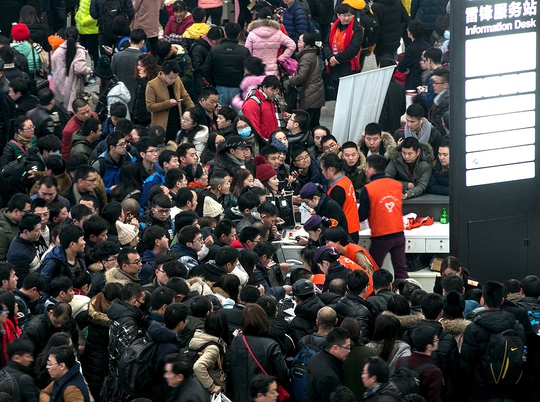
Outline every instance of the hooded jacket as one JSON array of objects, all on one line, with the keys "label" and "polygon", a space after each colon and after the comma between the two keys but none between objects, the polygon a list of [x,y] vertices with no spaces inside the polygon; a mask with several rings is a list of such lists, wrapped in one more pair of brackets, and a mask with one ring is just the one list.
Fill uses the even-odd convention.
[{"label": "hooded jacket", "polygon": [[343,165],[343,171],[345,174],[351,181],[357,194],[357,199],[361,189],[369,182],[369,178],[365,175],[366,158],[362,152],[359,152],[359,158],[357,162],[354,166],[350,167],[345,162]]},{"label": "hooded jacket", "polygon": [[[426,143],[420,143],[420,154],[414,163],[414,169],[412,173],[409,170],[408,164],[405,162],[401,153],[402,148],[402,144],[396,147],[390,154],[391,159],[385,171],[387,177],[393,178],[399,181],[402,185],[402,192],[406,194],[408,199],[420,196],[426,191],[432,172],[431,163],[434,159],[433,155],[433,151],[430,145]],[[407,190],[407,185],[410,181],[414,184],[413,188]]]},{"label": "hooded jacket", "polygon": [[295,315],[296,315],[290,323],[289,332],[296,345],[300,339],[307,335],[313,334],[315,331],[317,314],[320,309],[326,305],[315,295],[305,300],[300,304],[297,305],[295,309]]},{"label": "hooded jacket", "polygon": [[202,35],[206,35],[210,29],[210,25],[209,25],[204,22],[200,22],[202,23],[194,23],[187,28],[184,32],[183,37],[187,39],[199,39]]},{"label": "hooded jacket", "polygon": [[91,158],[92,152],[94,148],[93,144],[88,141],[82,134],[81,130],[74,132],[71,141],[71,155],[78,154],[83,154],[88,160]]},{"label": "hooded jacket", "polygon": [[[61,245],[58,245],[51,250],[45,257],[40,268],[40,272],[45,278],[48,285],[56,276],[65,276],[73,280],[73,275],[70,264],[68,264],[66,255]],[[81,253],[76,256],[77,261],[83,271],[86,271],[86,267],[83,254]]]},{"label": "hooded jacket", "polygon": [[306,48],[297,54],[298,64],[295,75],[289,79],[289,84],[299,87],[300,108],[304,110],[320,108],[325,105],[324,87],[322,79],[322,74],[319,55],[318,57],[316,48]]},{"label": "hooded jacket", "polygon": [[193,366],[194,375],[208,391],[212,391],[216,385],[222,386],[223,384],[214,383],[213,379],[209,376],[209,371],[217,370],[223,368],[224,357],[226,350],[226,344],[221,338],[208,334],[201,330],[196,330],[194,335],[189,344],[189,348],[192,350],[197,350],[201,348],[209,342],[214,342],[219,343],[220,347],[214,344],[206,346],[202,351],[202,353]]},{"label": "hooded jacket", "polygon": [[107,194],[110,194],[110,188],[118,184],[118,180],[121,168],[125,165],[130,162],[136,162],[136,158],[127,152],[119,158],[118,162],[114,161],[111,157],[109,151],[106,151],[99,156],[96,162],[94,162],[93,166],[97,171],[102,178],[105,185],[106,190]]},{"label": "hooded jacket", "polygon": [[75,15],[75,21],[76,27],[79,31],[80,35],[93,35],[99,33],[98,28],[98,24],[97,20],[93,19],[90,14],[90,8],[92,0],[81,0],[78,7],[77,11]]},{"label": "hooded jacket", "polygon": [[[379,149],[379,153],[381,154],[388,160],[393,149],[397,146],[396,142],[391,134],[387,132],[382,132],[381,138],[382,137]],[[364,155],[367,158],[369,151],[365,143],[365,134],[361,134],[357,142],[359,149]]]},{"label": "hooded jacket", "polygon": [[283,14],[283,20],[282,22],[288,34],[292,40],[296,43],[298,42],[300,36],[304,33],[309,31],[309,24],[307,15],[297,1],[294,1],[290,7],[286,8]]},{"label": "hooded jacket", "polygon": [[0,261],[6,261],[8,251],[11,243],[16,236],[19,232],[18,223],[8,216],[7,208],[3,208],[0,212]]},{"label": "hooded jacket", "polygon": [[243,62],[249,55],[249,51],[243,46],[239,45],[237,39],[224,38],[222,42],[211,49],[202,68],[202,75],[207,79],[209,83],[215,86],[222,86],[230,88],[238,88],[244,76],[244,71]]},{"label": "hooded jacket", "polygon": [[[252,56],[260,58],[266,66],[265,71],[268,74],[273,74],[279,77],[279,70],[278,61],[283,61],[291,57],[296,48],[295,42],[280,30],[279,22],[269,19],[259,19],[250,23],[248,27],[248,35],[244,46],[248,49]],[[282,54],[278,57],[278,50],[283,47],[285,49]]]}]

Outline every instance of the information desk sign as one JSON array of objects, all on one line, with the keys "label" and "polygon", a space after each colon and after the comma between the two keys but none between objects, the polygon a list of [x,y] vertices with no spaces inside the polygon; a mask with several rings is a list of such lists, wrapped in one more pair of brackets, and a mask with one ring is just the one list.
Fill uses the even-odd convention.
[{"label": "information desk sign", "polygon": [[[537,94],[538,52],[537,0],[511,1],[474,1],[460,1],[452,11],[453,25],[453,29],[459,28],[461,32],[451,35],[456,42],[450,48],[463,55],[464,65],[455,70],[463,73],[464,86],[451,94],[459,96],[464,90],[464,103],[461,110],[453,116],[462,115],[464,119],[465,139],[465,185],[469,187],[535,178],[535,129],[538,104]],[[451,78],[451,82],[461,81]]]}]

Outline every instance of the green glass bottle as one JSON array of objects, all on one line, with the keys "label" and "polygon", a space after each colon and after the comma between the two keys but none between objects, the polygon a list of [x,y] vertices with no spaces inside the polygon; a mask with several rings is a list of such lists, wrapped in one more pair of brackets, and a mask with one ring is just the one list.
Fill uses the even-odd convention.
[{"label": "green glass bottle", "polygon": [[449,223],[449,219],[448,214],[445,207],[444,209],[443,207],[440,217],[440,223],[443,224],[447,224]]}]

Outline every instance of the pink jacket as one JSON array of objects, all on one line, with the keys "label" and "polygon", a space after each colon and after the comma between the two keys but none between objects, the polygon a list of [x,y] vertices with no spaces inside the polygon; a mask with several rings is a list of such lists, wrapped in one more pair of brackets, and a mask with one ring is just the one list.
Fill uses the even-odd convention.
[{"label": "pink jacket", "polygon": [[78,43],[75,57],[71,65],[68,75],[66,77],[66,66],[65,59],[67,48],[67,42],[63,42],[53,54],[51,61],[56,100],[61,102],[68,112],[72,112],[72,103],[76,98],[77,92],[83,89],[85,78],[91,72],[91,68],[86,64],[87,52],[85,48]]},{"label": "pink jacket", "polygon": [[207,9],[221,7],[223,6],[223,1],[221,0],[199,0],[198,3],[198,7],[205,9]]},{"label": "pink jacket", "polygon": [[[270,19],[252,21],[247,28],[249,33],[246,39],[245,46],[250,52],[252,56],[260,58],[266,66],[266,73],[279,76],[279,68],[277,62],[279,60],[285,60],[291,57],[296,48],[295,42],[280,30],[280,26],[278,22]],[[286,48],[281,56],[277,56],[281,45]]]},{"label": "pink jacket", "polygon": [[247,95],[251,89],[256,87],[261,84],[267,74],[260,76],[245,76],[243,80],[242,80],[240,84],[241,94],[233,98],[232,105],[235,110],[241,110]]},{"label": "pink jacket", "polygon": [[158,37],[159,33],[159,15],[160,9],[164,4],[163,0],[154,0],[150,1],[138,0],[133,0],[134,17],[132,25],[132,29],[141,28],[145,31],[148,38]]}]

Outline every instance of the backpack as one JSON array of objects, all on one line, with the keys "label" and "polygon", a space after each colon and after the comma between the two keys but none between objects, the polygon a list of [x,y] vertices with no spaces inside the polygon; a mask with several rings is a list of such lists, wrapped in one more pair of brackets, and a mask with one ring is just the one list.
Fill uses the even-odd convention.
[{"label": "backpack", "polygon": [[158,344],[147,337],[143,337],[136,340],[128,347],[124,351],[118,362],[118,378],[120,386],[124,389],[126,393],[132,396],[146,396],[152,392],[153,387],[158,380],[157,375],[154,370],[155,365],[155,361]]},{"label": "backpack", "polygon": [[429,363],[424,364],[414,369],[410,369],[408,363],[408,356],[401,359],[400,368],[389,378],[389,382],[393,385],[398,396],[403,397],[410,394],[418,394],[420,391],[420,377],[426,370],[437,367],[435,364]]},{"label": "backpack", "polygon": [[518,301],[518,306],[522,308],[527,311],[527,313],[532,329],[533,333],[537,336],[540,336],[540,305],[535,308],[533,308],[533,310],[528,309],[531,307],[529,304],[523,304],[519,302]]},{"label": "backpack", "polygon": [[0,393],[7,393],[7,395],[11,397],[11,402],[20,402],[21,400],[20,392],[19,388],[18,383],[12,375],[8,373],[5,369],[0,369]]},{"label": "backpack", "polygon": [[310,19],[312,14],[310,6],[307,0],[297,0],[297,2],[303,10],[308,18],[309,19]]},{"label": "backpack", "polygon": [[517,384],[521,380],[523,373],[524,344],[516,329],[519,324],[516,320],[516,325],[512,328],[503,331],[499,333],[494,332],[490,334],[482,361],[482,373],[487,384],[492,385],[508,386]]},{"label": "backpack", "polygon": [[[2,170],[2,174],[6,184],[7,185],[8,195],[13,195],[17,193],[22,193],[27,194],[28,188],[27,172],[31,169],[31,167],[25,156],[20,156],[8,163]],[[11,141],[6,144],[6,146],[12,146]]]},{"label": "backpack", "polygon": [[[323,40],[322,36],[321,31],[320,25],[311,18],[311,13],[309,3],[305,0],[296,0],[302,9],[305,13],[308,21],[308,32],[312,34],[315,38],[315,42],[319,42]],[[295,24],[294,17],[293,13],[293,24]]]},{"label": "backpack", "polygon": [[357,12],[357,22],[363,27],[364,31],[364,36],[362,46],[363,49],[367,48],[376,44],[379,40],[380,28],[378,17],[374,14],[368,9]]},{"label": "backpack", "polygon": [[99,28],[100,33],[105,33],[111,35],[113,32],[113,22],[116,17],[122,17],[127,19],[126,11],[123,6],[123,0],[103,0],[99,8]]},{"label": "backpack", "polygon": [[291,387],[291,395],[294,402],[305,402],[306,398],[307,361],[311,357],[322,350],[313,342],[313,335],[309,335],[307,344],[302,347],[293,359],[290,369]]},{"label": "backpack", "polygon": [[192,367],[193,366],[202,354],[205,348],[211,345],[213,345],[217,346],[220,352],[221,355],[222,351],[222,348],[220,344],[214,341],[209,341],[201,346],[201,347],[195,350],[192,349],[188,347],[181,348],[179,352],[179,354],[183,356],[188,358],[191,363]]}]

